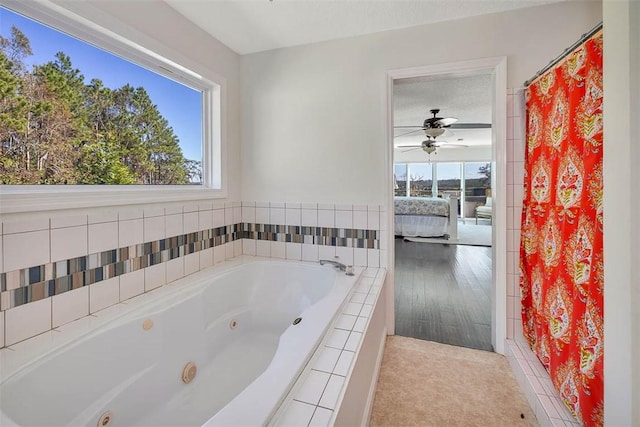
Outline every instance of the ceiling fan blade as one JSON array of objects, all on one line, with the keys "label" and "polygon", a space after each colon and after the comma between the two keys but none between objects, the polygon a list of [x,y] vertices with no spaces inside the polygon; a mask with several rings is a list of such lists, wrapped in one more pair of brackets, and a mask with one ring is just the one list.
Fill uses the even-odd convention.
[{"label": "ceiling fan blade", "polygon": [[[416,146],[418,147],[414,147],[404,150],[399,150],[402,152],[406,152],[413,151],[418,149],[422,149],[424,147],[420,146]],[[398,148],[408,148],[406,147],[395,147]]]},{"label": "ceiling fan blade", "polygon": [[418,148],[422,147],[422,144],[408,144],[404,145],[395,145],[394,147],[395,149],[412,148]]},{"label": "ceiling fan blade", "polygon": [[437,145],[438,148],[467,148],[468,146],[468,145],[456,143],[444,143],[446,144]]},{"label": "ceiling fan blade", "polygon": [[490,128],[493,126],[489,123],[457,123],[446,126],[450,129],[481,129]]},{"label": "ceiling fan blade", "polygon": [[406,132],[398,135],[394,135],[394,138],[398,138],[404,136],[419,132],[423,131],[423,129],[421,128],[419,129],[418,129]]},{"label": "ceiling fan blade", "polygon": [[454,118],[441,118],[436,121],[441,127],[448,126],[449,126],[458,121],[458,119]]},{"label": "ceiling fan blade", "polygon": [[394,126],[394,129],[398,129],[405,128],[409,129],[414,128],[418,128],[423,129],[423,126],[421,125],[417,125],[415,126]]}]

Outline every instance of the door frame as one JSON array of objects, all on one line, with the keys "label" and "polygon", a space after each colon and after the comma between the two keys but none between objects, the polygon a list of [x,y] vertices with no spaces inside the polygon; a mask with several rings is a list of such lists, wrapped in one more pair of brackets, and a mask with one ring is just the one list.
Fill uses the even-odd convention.
[{"label": "door frame", "polygon": [[505,56],[390,70],[386,74],[386,111],[387,142],[385,156],[386,193],[385,202],[386,217],[383,226],[386,231],[384,238],[388,243],[387,267],[388,271],[386,317],[389,334],[395,334],[395,319],[394,298],[395,292],[394,271],[395,251],[394,247],[393,172],[394,155],[393,150],[393,81],[397,79],[417,77],[452,78],[483,74],[492,74],[492,193],[494,205],[492,235],[492,276],[493,280],[491,295],[491,342],[496,353],[504,354],[507,335],[507,207],[507,60]]}]

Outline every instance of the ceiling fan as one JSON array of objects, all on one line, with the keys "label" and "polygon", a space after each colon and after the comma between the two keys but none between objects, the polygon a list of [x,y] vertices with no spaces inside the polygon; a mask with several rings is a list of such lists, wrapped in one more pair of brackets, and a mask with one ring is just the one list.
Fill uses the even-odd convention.
[{"label": "ceiling fan", "polygon": [[447,129],[478,129],[491,128],[491,123],[457,123],[459,119],[451,117],[443,118],[437,116],[441,109],[431,109],[430,112],[434,115],[425,119],[422,126],[395,126],[394,129],[407,129],[408,131],[395,137],[399,137],[409,135],[416,132],[424,131],[426,136],[434,139],[444,134]]},{"label": "ceiling fan", "polygon": [[402,151],[411,151],[417,149],[421,149],[429,155],[435,153],[438,148],[461,148],[468,147],[467,145],[456,143],[448,143],[445,141],[437,141],[435,137],[427,135],[427,139],[420,144],[406,145],[396,146],[397,149],[408,149]]}]

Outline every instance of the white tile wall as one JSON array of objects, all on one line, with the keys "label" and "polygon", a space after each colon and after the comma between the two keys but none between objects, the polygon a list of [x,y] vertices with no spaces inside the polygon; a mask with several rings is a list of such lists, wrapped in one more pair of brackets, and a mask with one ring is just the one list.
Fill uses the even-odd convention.
[{"label": "white tile wall", "polygon": [[118,234],[118,222],[101,222],[103,223],[90,224],[88,227],[88,253],[91,254],[117,248],[119,247]]},{"label": "white tile wall", "polygon": [[310,244],[302,244],[302,260],[305,261],[309,261],[314,262],[319,261],[319,247],[318,245]]},{"label": "white tile wall", "polygon": [[353,225],[353,210],[335,210],[335,228],[358,228]]},{"label": "white tile wall", "polygon": [[303,208],[301,214],[301,226],[310,226],[314,227],[318,225],[318,212],[317,208]]},{"label": "white tile wall", "polygon": [[115,211],[100,211],[102,212],[93,213],[88,215],[88,224],[94,224],[106,222],[114,222],[118,221],[118,213]]},{"label": "white tile wall", "polygon": [[256,223],[263,224],[269,224],[270,222],[269,211],[269,207],[260,207],[256,206]]},{"label": "white tile wall", "polygon": [[322,227],[336,227],[335,216],[335,211],[332,209],[318,209],[317,214],[317,226]]},{"label": "white tile wall", "polygon": [[52,313],[52,327],[55,328],[62,325],[85,316],[89,315],[89,286],[79,288],[51,297]]},{"label": "white tile wall", "polygon": [[301,225],[301,208],[289,207],[288,203],[285,212],[285,223],[283,224],[297,226]]},{"label": "white tile wall", "polygon": [[50,225],[51,229],[71,227],[85,225],[87,226],[88,220],[86,215],[80,215],[78,216],[68,216],[54,217],[50,219]]},{"label": "white tile wall", "polygon": [[353,264],[351,265],[360,266],[367,266],[368,264],[368,256],[367,249],[363,248],[354,248],[353,251]]},{"label": "white tile wall", "polygon": [[183,214],[181,213],[179,214],[173,214],[165,216],[165,231],[166,237],[172,237],[184,234],[183,219]]},{"label": "white tile wall", "polygon": [[270,210],[270,223],[273,224],[279,225],[286,224],[285,212],[285,208],[275,207],[271,207]]},{"label": "white tile wall", "polygon": [[9,310],[5,311],[5,345],[9,346],[26,339],[47,331],[51,329],[51,306],[51,298],[47,298],[42,300],[16,307]]},{"label": "white tile wall", "polygon": [[349,247],[336,247],[335,250],[336,256],[340,257],[339,258],[339,261],[347,265],[354,265],[354,249]]},{"label": "white tile wall", "polygon": [[143,269],[144,273],[144,291],[147,292],[156,288],[162,286],[167,283],[166,274],[166,263],[160,263]]},{"label": "white tile wall", "polygon": [[284,242],[272,241],[271,244],[271,257],[273,258],[286,259],[286,243]]},{"label": "white tile wall", "polygon": [[48,218],[40,218],[31,220],[7,222],[3,223],[3,234],[11,234],[27,232],[31,232],[41,230],[48,230],[50,222]]},{"label": "white tile wall", "polygon": [[88,287],[89,291],[89,312],[93,313],[116,304],[120,301],[120,277],[114,277],[112,278],[95,283]]},{"label": "white tile wall", "polygon": [[144,228],[143,237],[144,242],[146,242],[163,239],[165,238],[165,216],[153,216],[155,217],[144,218],[143,225]]},{"label": "white tile wall", "polygon": [[[41,231],[22,232],[14,234],[4,234],[3,239],[3,248],[11,248],[3,251],[4,260],[3,267],[5,271],[9,271],[44,264],[50,262],[50,241],[49,230],[39,230]],[[3,228],[6,229],[7,224],[5,223]]]},{"label": "white tile wall", "polygon": [[207,230],[213,228],[213,211],[211,210],[205,210],[203,211],[199,211],[198,216],[198,223],[199,221],[198,228],[200,230]]},{"label": "white tile wall", "polygon": [[286,259],[291,260],[302,260],[302,244],[298,243],[294,243],[288,242],[286,244]]},{"label": "white tile wall", "polygon": [[184,267],[185,261],[185,257],[179,257],[172,260],[167,261],[166,263],[166,283],[169,283],[185,276]]},{"label": "white tile wall", "polygon": [[225,261],[226,257],[226,248],[227,244],[221,246],[217,246],[213,248],[213,261],[214,265],[222,262]]},{"label": "white tile wall", "polygon": [[205,250],[198,252],[199,256],[200,268],[201,269],[207,268],[213,266],[214,258],[214,248],[210,248]]},{"label": "white tile wall", "polygon": [[137,270],[137,271],[123,275],[119,277],[120,281],[120,301],[124,301],[138,295],[144,293],[145,289],[145,283],[144,270]]},{"label": "white tile wall", "polygon": [[354,209],[353,214],[353,221],[352,228],[359,229],[368,229],[368,212],[366,211],[355,211]]},{"label": "white tile wall", "polygon": [[508,136],[507,143],[507,187],[508,191],[507,198],[507,287],[508,291],[507,306],[507,338],[514,339],[521,330],[521,323],[520,312],[517,306],[520,298],[519,277],[520,227],[522,207],[524,172],[525,167],[524,158],[525,148],[525,127],[524,123],[525,113],[524,95],[521,89],[510,89],[507,95],[508,103],[507,132]]},{"label": "white tile wall", "polygon": [[144,243],[143,226],[143,219],[134,219],[132,220],[120,220],[118,226],[119,246],[124,247]]},{"label": "white tile wall", "polygon": [[137,219],[142,219],[143,217],[143,210],[141,209],[126,209],[128,210],[119,211],[118,216],[119,221]]},{"label": "white tile wall", "polygon": [[256,256],[256,240],[250,239],[243,239],[242,242],[243,247],[242,252],[247,255]]},{"label": "white tile wall", "polygon": [[[242,209],[239,203],[209,202],[199,204],[162,206],[148,206],[142,209],[107,210],[86,215],[61,215],[24,221],[13,221],[0,224],[0,272],[11,271],[128,246],[197,231],[240,221],[242,217]],[[243,253],[243,245],[240,240],[217,248],[212,248],[145,269],[93,284],[88,287],[47,298],[48,314],[34,317],[26,326],[15,327],[17,317],[25,310],[29,312],[44,307],[42,302],[31,303],[12,309],[11,314],[1,313],[3,323],[6,319],[11,330],[7,335],[7,342],[26,339],[29,334],[37,334],[80,317],[96,312],[192,273]],[[289,252],[294,257],[297,247],[292,247]]]},{"label": "white tile wall", "polygon": [[[380,224],[382,214],[377,206],[300,203],[257,202],[231,203],[215,202],[196,205],[157,207],[100,212],[87,215],[65,216],[7,223],[2,224],[0,236],[0,271],[9,271],[136,244],[242,221],[295,225],[335,227],[370,229]],[[307,244],[244,240],[209,249],[156,266],[97,283],[79,292],[62,294],[49,303],[50,318],[57,325],[65,323],[76,316],[96,312],[116,303],[128,299],[186,275],[244,253],[277,258],[313,261],[323,258],[331,259],[337,254],[344,263],[362,265],[380,265],[380,251],[371,249],[336,247]],[[62,310],[66,302],[72,306],[69,310]],[[87,302],[75,304],[80,299]],[[55,308],[51,313],[52,303]]]},{"label": "white tile wall", "polygon": [[164,208],[163,207],[153,206],[148,206],[150,207],[145,207],[143,210],[143,217],[146,218],[162,216],[164,216],[165,212]]},{"label": "white tile wall", "polygon": [[191,233],[199,231],[199,215],[198,211],[193,211],[191,212],[185,212],[183,215],[183,221],[184,233]]},{"label": "white tile wall", "polygon": [[88,254],[87,241],[87,225],[55,229],[51,229],[51,261],[53,262],[86,255]]}]

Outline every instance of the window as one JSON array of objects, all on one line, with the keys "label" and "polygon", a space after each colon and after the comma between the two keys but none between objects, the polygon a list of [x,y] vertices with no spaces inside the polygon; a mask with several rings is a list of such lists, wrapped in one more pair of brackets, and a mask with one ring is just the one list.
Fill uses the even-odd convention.
[{"label": "window", "polygon": [[394,182],[395,196],[407,196],[407,164],[395,164],[394,167]]},{"label": "window", "polygon": [[454,194],[459,197],[461,186],[461,163],[456,162],[436,163],[437,189],[438,195],[449,194]]},{"label": "window", "polygon": [[[19,13],[45,23],[51,23],[72,37],[0,7],[0,77],[10,87],[0,106],[0,152],[0,202],[2,213],[25,211],[37,206],[47,209],[163,201],[224,197],[222,171],[221,86],[190,69],[162,56],[89,21],[51,6],[21,2],[7,2]],[[74,201],[59,199],[60,194],[71,197]],[[108,196],[108,192],[117,193],[117,198]]]},{"label": "window", "polygon": [[432,164],[408,164],[410,184],[409,197],[431,197],[433,193],[432,185],[433,181],[433,174]]},{"label": "window", "polygon": [[[459,214],[466,217],[471,216],[475,206],[484,202],[491,189],[491,164],[487,162],[434,162],[432,163],[398,163],[394,165],[395,196],[425,197],[453,195],[459,198]],[[461,206],[465,206],[465,212],[460,211]]]},{"label": "window", "polygon": [[487,190],[490,189],[491,181],[491,172],[490,163],[470,163],[465,163],[464,173],[465,177],[465,195],[468,199],[472,197],[482,197],[486,196]]}]

